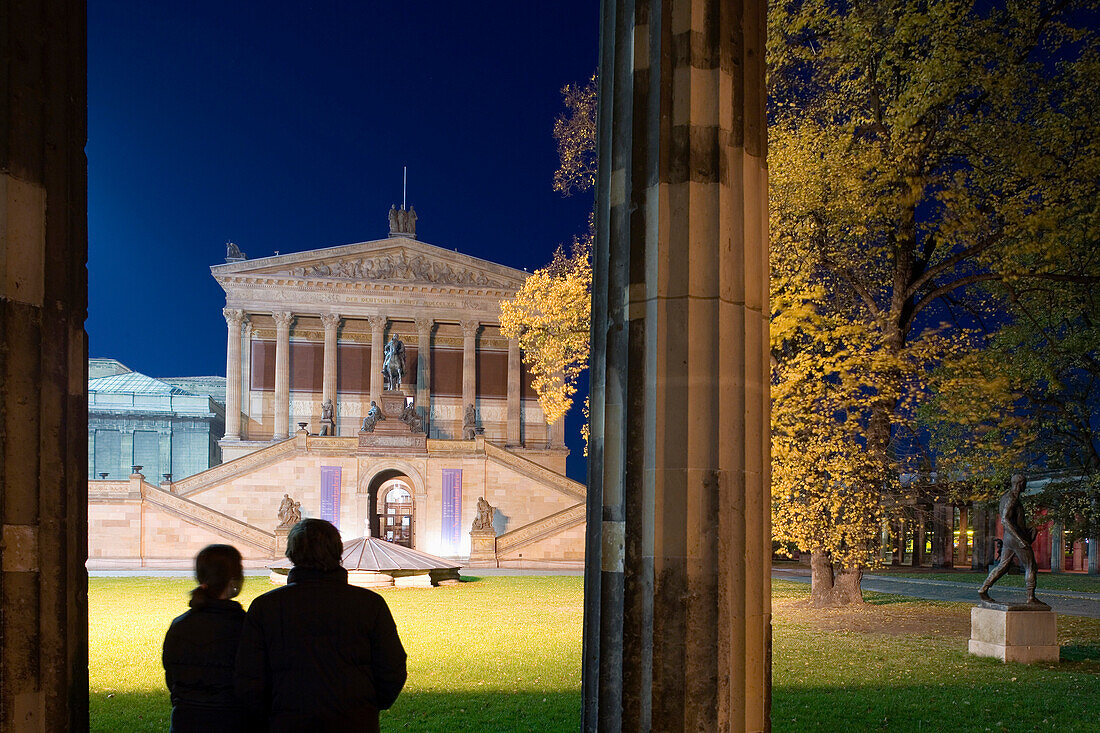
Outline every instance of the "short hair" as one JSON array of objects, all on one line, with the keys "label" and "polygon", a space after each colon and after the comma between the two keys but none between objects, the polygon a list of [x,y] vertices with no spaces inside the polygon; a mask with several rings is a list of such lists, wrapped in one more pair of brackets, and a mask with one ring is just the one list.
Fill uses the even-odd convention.
[{"label": "short hair", "polygon": [[212,544],[202,549],[195,558],[195,576],[200,585],[192,591],[191,607],[200,607],[210,600],[219,598],[228,588],[230,599],[239,593],[243,583],[243,573],[242,556],[235,547],[225,544]]},{"label": "short hair", "polygon": [[296,567],[307,568],[330,572],[340,566],[343,552],[343,543],[338,529],[328,521],[316,518],[302,519],[289,530],[285,554]]}]

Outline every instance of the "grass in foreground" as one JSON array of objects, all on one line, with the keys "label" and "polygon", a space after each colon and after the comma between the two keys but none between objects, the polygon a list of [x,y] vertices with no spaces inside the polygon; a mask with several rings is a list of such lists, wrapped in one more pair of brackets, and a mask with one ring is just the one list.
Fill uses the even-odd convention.
[{"label": "grass in foreground", "polygon": [[[1006,665],[966,654],[970,606],[870,594],[867,608],[823,611],[806,607],[807,585],[774,581],[773,718],[774,731],[1011,731],[1030,730],[1092,731],[1100,717],[1100,620],[1059,617],[1063,662],[1058,665]],[[409,656],[410,680],[393,710],[383,714],[384,731],[569,731],[578,729],[582,584],[579,577],[492,577],[449,588],[388,590],[383,594],[393,610]],[[183,579],[95,578],[90,581],[91,686],[92,728],[101,731],[167,731],[169,705],[160,664],[160,644],[170,619],[184,610],[190,583]],[[248,578],[242,600],[243,605],[270,587],[263,578]]]}]

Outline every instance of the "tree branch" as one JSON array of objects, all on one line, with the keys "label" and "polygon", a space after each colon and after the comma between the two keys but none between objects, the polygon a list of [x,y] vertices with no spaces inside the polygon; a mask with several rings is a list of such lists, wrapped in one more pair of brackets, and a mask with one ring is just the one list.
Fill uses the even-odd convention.
[{"label": "tree branch", "polygon": [[948,269],[962,261],[978,254],[997,243],[1003,236],[1003,232],[996,232],[978,243],[966,248],[958,253],[935,266],[929,268],[919,277],[910,284],[905,293],[905,299],[913,297],[923,285]]}]

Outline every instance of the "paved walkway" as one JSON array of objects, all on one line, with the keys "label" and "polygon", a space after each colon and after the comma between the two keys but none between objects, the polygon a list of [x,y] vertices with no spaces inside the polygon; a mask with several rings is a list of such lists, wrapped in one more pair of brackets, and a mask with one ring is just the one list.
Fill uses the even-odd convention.
[{"label": "paved walkway", "polygon": [[[978,606],[977,585],[957,582],[893,577],[881,575],[864,575],[862,586],[864,590],[932,600],[963,602]],[[1037,596],[1059,614],[1100,618],[1100,594],[1058,590],[1044,590],[1040,575]],[[992,598],[1005,602],[1023,602],[1027,599],[1025,589],[995,585],[991,591]],[[797,582],[810,583],[809,569],[774,568],[772,577]]]}]

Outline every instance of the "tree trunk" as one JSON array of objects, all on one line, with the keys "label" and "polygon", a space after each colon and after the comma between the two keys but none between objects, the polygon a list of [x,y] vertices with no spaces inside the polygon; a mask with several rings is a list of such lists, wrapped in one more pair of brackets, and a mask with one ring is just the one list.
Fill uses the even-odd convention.
[{"label": "tree trunk", "polygon": [[834,605],[834,575],[831,557],[825,552],[821,550],[812,550],[811,555],[811,593],[810,602],[813,607],[822,607]]},{"label": "tree trunk", "polygon": [[833,605],[840,605],[861,604],[865,603],[862,594],[861,586],[862,576],[862,569],[858,567],[850,567],[848,568],[841,568],[835,577],[833,591]]}]

